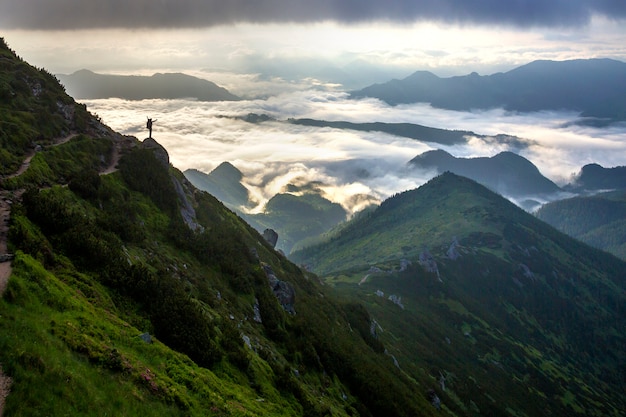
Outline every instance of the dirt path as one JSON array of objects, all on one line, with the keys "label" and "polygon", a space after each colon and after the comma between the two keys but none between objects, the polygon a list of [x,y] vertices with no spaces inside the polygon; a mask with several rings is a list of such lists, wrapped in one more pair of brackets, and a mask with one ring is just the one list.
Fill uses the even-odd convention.
[{"label": "dirt path", "polygon": [[[6,190],[0,189],[0,297],[2,297],[6,289],[9,278],[12,272],[11,263],[12,258],[8,252],[7,246],[11,208],[13,201],[20,199],[22,190],[18,190],[12,193]],[[12,379],[4,374],[0,364],[0,417],[3,416],[5,400],[9,393],[12,382]],[[26,155],[18,171],[4,178],[11,178],[16,177],[22,174],[29,168],[31,160],[35,155],[37,151],[33,150]],[[65,137],[54,139],[52,146],[57,146],[69,141],[79,134],[74,133]],[[113,155],[117,159],[110,168],[114,170],[119,158],[119,151]]]},{"label": "dirt path", "polygon": [[[33,149],[27,154],[20,167],[15,173],[6,176],[6,178],[11,178],[16,177],[22,174],[29,168],[32,158],[36,155],[37,151]],[[54,139],[52,146],[57,146],[66,143],[78,135],[78,134],[74,133],[65,137]]]},{"label": "dirt path", "polygon": [[[10,215],[10,204],[5,196],[5,192],[0,192],[0,257],[7,253],[8,220]],[[0,417],[3,415],[5,400],[10,391],[12,380],[3,373],[1,365],[0,367]],[[0,262],[0,297],[2,296],[6,288],[9,276],[11,275],[11,262],[3,259]]]},{"label": "dirt path", "polygon": [[8,239],[9,223],[11,204],[8,193],[4,191],[0,191],[0,297],[2,296],[6,287],[11,271],[11,263],[8,254],[7,241]]},{"label": "dirt path", "polygon": [[119,161],[121,156],[121,152],[120,145],[116,143],[114,143],[113,148],[113,152],[109,166],[99,173],[101,175],[107,175],[117,171],[117,165]]}]

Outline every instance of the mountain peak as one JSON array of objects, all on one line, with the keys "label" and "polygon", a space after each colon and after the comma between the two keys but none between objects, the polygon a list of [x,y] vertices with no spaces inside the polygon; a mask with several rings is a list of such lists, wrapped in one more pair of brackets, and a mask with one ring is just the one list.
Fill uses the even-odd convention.
[{"label": "mountain peak", "polygon": [[450,171],[462,176],[470,178],[486,186],[499,193],[519,199],[535,195],[554,193],[560,191],[559,187],[550,180],[542,175],[534,164],[520,155],[508,151],[502,152],[492,157],[462,158],[457,158],[442,150],[435,150],[423,153],[409,161],[409,165],[416,168],[429,169],[435,168],[438,172]]},{"label": "mountain peak", "polygon": [[568,189],[584,191],[620,189],[626,189],[626,166],[619,166],[610,168],[606,168],[596,163],[593,163],[583,166],[573,182],[567,186]]},{"label": "mountain peak", "polygon": [[237,168],[229,162],[225,161],[220,164],[214,169],[209,173],[209,176],[214,176],[221,177],[228,180],[238,182],[242,180],[243,176],[242,172]]}]

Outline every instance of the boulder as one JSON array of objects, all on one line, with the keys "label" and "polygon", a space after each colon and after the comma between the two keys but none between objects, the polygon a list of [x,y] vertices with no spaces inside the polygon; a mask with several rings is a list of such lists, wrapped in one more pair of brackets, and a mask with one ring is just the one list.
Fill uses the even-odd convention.
[{"label": "boulder", "polygon": [[146,138],[142,143],[142,147],[145,149],[149,149],[153,150],[156,157],[159,161],[167,167],[169,167],[169,155],[165,148],[161,145],[153,138]]},{"label": "boulder", "polygon": [[270,287],[273,293],[277,298],[283,309],[291,314],[295,314],[294,303],[295,305],[295,290],[292,285],[285,281],[282,281],[278,279],[269,265],[263,265],[264,270]]},{"label": "boulder", "polygon": [[428,272],[435,273],[439,281],[441,281],[440,275],[437,264],[434,258],[430,252],[426,248],[419,254],[419,262],[422,267]]},{"label": "boulder", "polygon": [[453,240],[446,253],[447,257],[451,260],[457,260],[461,255],[458,250],[459,244],[457,239],[456,236]]},{"label": "boulder", "polygon": [[278,233],[272,229],[268,229],[270,228],[264,230],[263,235],[264,239],[274,248],[275,248],[278,240]]}]

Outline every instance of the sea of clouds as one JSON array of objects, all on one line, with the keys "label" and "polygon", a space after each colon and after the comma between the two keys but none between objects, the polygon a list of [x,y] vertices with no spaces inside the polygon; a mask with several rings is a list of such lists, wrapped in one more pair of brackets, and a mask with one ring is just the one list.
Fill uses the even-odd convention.
[{"label": "sea of clouds", "polygon": [[[380,201],[398,192],[418,187],[436,174],[412,169],[406,166],[409,160],[428,150],[441,148],[458,157],[492,156],[502,151],[511,150],[531,160],[543,174],[558,184],[567,184],[583,165],[594,162],[607,167],[626,165],[626,124],[597,128],[571,124],[578,116],[570,112],[544,112],[525,114],[510,113],[500,109],[474,112],[461,112],[436,109],[426,104],[392,106],[375,99],[352,100],[336,87],[304,82],[299,84],[274,84],[276,92],[272,95],[272,83],[265,79],[257,92],[266,98],[227,102],[203,102],[191,100],[152,100],[132,101],[113,99],[83,101],[89,109],[115,130],[142,139],[147,138],[146,117],[156,119],[152,136],[168,150],[172,164],[180,170],[194,168],[207,173],[226,160],[243,172],[245,183],[261,209],[266,201],[289,184],[319,183],[326,197],[341,204],[351,212],[357,211],[372,200]],[[364,132],[294,125],[287,122],[288,118],[307,118],[336,121],[365,122],[414,123],[437,128],[472,131],[480,135],[508,134],[520,137],[523,142],[501,143],[491,137],[468,137],[465,144],[447,146],[376,132]],[[276,120],[260,123],[250,123],[240,119],[250,113],[265,114]]]}]

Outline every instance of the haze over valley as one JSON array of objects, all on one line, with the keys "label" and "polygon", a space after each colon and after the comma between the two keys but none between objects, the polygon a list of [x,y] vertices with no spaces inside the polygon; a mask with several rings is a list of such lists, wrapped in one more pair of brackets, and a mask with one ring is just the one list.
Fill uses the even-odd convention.
[{"label": "haze over valley", "polygon": [[[368,193],[380,201],[397,192],[414,188],[432,177],[433,172],[408,169],[407,162],[427,150],[442,149],[457,157],[489,157],[503,151],[513,151],[527,158],[537,166],[543,175],[560,185],[568,184],[584,165],[594,162],[606,167],[624,165],[626,127],[620,123],[600,128],[576,125],[579,113],[550,111],[527,113],[512,113],[499,109],[465,112],[436,109],[424,103],[391,106],[375,99],[349,99],[346,93],[337,89],[324,89],[311,87],[302,91],[286,93],[264,99],[214,103],[195,100],[157,100],[129,101],[118,99],[84,100],[90,110],[115,129],[142,138],[146,133],[144,123],[147,116],[157,119],[153,134],[169,150],[172,163],[181,169],[197,169],[208,173],[224,161],[231,163],[244,173],[244,182],[260,205],[290,183],[322,182],[330,199],[343,205],[351,212],[360,208],[350,205],[351,196]],[[290,119],[308,118],[328,121],[410,123],[451,130],[463,130],[477,133],[467,137],[465,143],[444,144],[413,139],[379,132],[295,125],[286,121]],[[244,120],[249,113],[268,115],[272,120],[252,124]],[[519,140],[509,141],[496,137],[503,134],[514,136]]]}]

